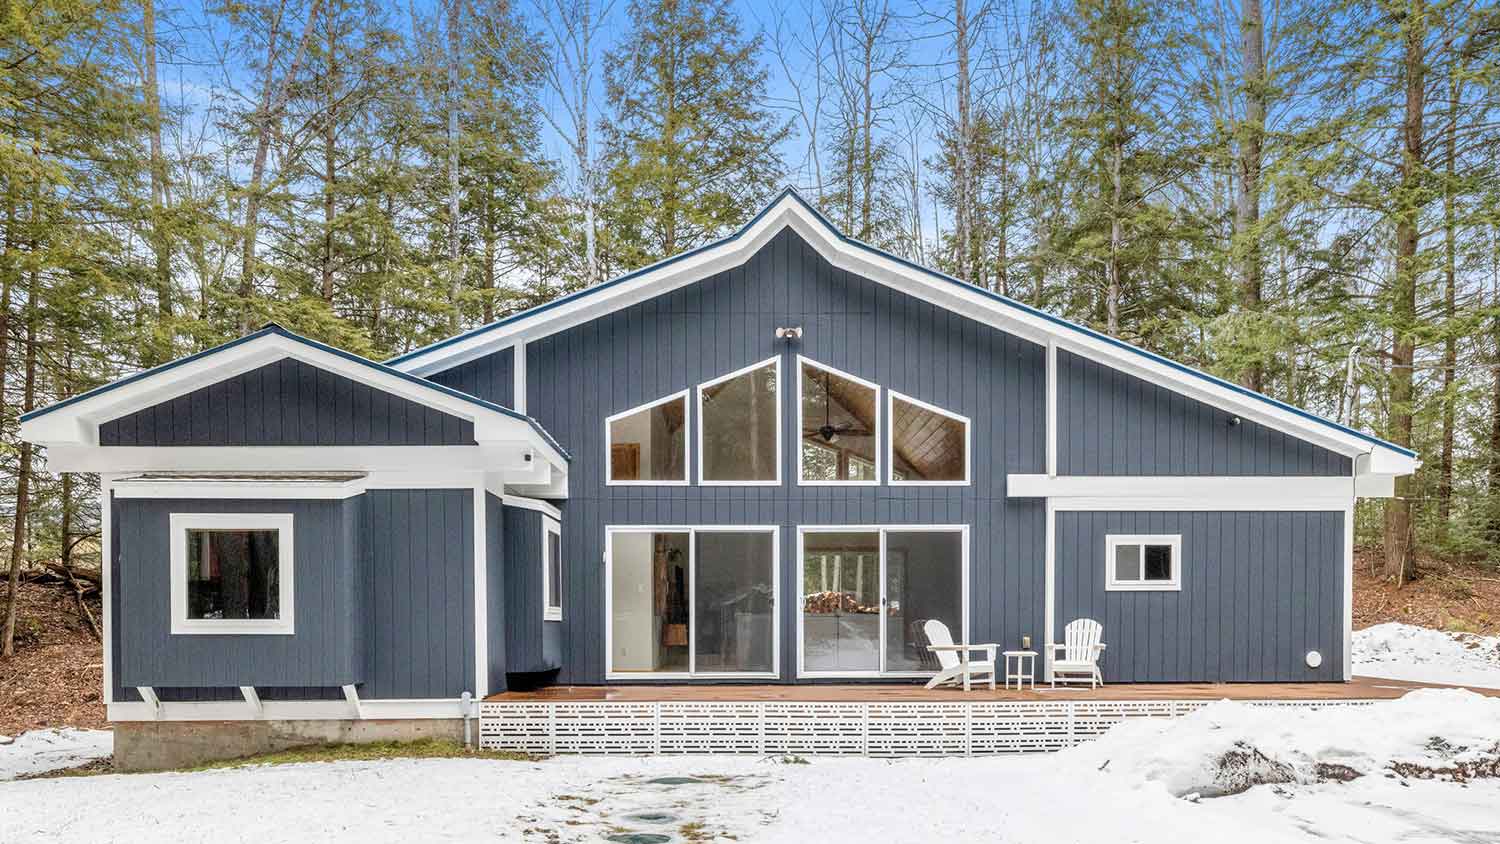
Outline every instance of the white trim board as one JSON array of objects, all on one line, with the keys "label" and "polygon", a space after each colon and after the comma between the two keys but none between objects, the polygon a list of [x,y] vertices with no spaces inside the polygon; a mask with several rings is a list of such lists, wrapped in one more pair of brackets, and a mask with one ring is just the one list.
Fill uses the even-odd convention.
[{"label": "white trim board", "polygon": [[1378,473],[1410,474],[1420,461],[1392,446],[1190,368],[911,263],[844,236],[794,191],[786,190],[736,234],[696,251],[673,257],[636,272],[390,361],[390,367],[425,374],[463,363],[520,340],[537,339],[671,291],[744,263],[784,228],[791,228],[835,266],[1040,344],[1049,343],[1223,409],[1302,438],[1345,455],[1371,454]]},{"label": "white trim board", "polygon": [[562,589],[565,566],[563,562],[559,560],[559,582],[557,586],[558,605],[554,607],[549,604],[549,594],[552,588],[551,577],[551,548],[550,537],[554,535],[558,537],[558,554],[566,559],[562,552],[562,533],[559,521],[544,514],[542,518],[542,596],[543,620],[549,622],[562,622],[566,602]]},{"label": "white trim board", "polygon": [[1147,509],[1218,510],[1245,509],[1342,510],[1352,497],[1355,481],[1350,477],[1192,476],[1050,476],[1033,474],[1012,474],[1007,476],[1007,498],[1046,498],[1060,509]]},{"label": "white trim board", "polygon": [[214,721],[305,720],[459,719],[464,715],[462,699],[400,699],[378,700],[360,699],[357,708],[347,700],[329,701],[284,701],[262,700],[260,710],[256,713],[244,701],[182,702],[162,701],[157,708],[146,702],[112,702],[107,705],[107,718],[111,721]]}]

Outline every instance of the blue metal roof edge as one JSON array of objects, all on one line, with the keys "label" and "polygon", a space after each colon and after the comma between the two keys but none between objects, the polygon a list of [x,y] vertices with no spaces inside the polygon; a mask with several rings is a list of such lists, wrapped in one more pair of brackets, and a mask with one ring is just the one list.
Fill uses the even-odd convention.
[{"label": "blue metal roof edge", "polygon": [[20,421],[27,421],[130,384],[158,375],[190,362],[214,355],[270,334],[276,334],[315,349],[330,353],[381,372],[518,420],[524,421],[567,460],[571,462],[572,456],[537,420],[527,415],[469,394],[393,368],[387,365],[297,334],[273,323],[251,333],[219,345],[103,385],[67,399],[22,415]]},{"label": "blue metal roof edge", "polygon": [[793,187],[788,186],[746,223],[730,235],[607,281],[390,359],[385,364],[394,364],[494,330],[569,302],[592,295],[699,253],[734,241],[742,236],[784,198],[790,196],[844,242],[896,262],[907,268],[984,296],[1006,306],[1124,350],[1322,425],[1407,456],[1416,457],[1415,451],[1322,417],[1305,410],[1079,324],[917,263],[846,235]]}]

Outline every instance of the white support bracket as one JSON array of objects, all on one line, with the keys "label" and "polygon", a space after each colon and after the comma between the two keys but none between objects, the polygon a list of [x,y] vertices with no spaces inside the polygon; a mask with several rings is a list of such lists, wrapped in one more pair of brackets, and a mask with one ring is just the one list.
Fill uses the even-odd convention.
[{"label": "white support bracket", "polygon": [[239,689],[246,702],[251,708],[253,717],[260,718],[263,713],[263,707],[260,698],[254,686],[240,686]]},{"label": "white support bracket", "polygon": [[137,686],[137,691],[145,702],[151,707],[154,713],[153,717],[159,719],[161,716],[161,703],[153,687],[147,686]]},{"label": "white support bracket", "polygon": [[342,690],[346,700],[351,706],[353,710],[354,717],[359,718],[364,718],[360,700],[356,686],[352,684],[347,684],[342,686]]}]

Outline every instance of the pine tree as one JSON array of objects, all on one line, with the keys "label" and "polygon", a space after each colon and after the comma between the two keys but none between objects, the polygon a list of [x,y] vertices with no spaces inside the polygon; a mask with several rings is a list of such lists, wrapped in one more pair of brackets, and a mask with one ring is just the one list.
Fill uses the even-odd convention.
[{"label": "pine tree", "polygon": [[729,0],[635,0],[629,5],[630,33],[606,58],[607,98],[611,114],[605,129],[608,242],[610,261],[617,270],[638,267],[707,242],[740,224],[771,196],[784,169],[776,146],[787,135],[787,125],[763,106],[767,74],[758,62],[761,37],[745,38]]}]

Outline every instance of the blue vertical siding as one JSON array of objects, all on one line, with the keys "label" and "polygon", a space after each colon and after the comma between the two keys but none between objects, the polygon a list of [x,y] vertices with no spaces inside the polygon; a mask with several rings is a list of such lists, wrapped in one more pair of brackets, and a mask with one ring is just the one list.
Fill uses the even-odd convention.
[{"label": "blue vertical siding", "polygon": [[[1044,348],[834,267],[791,231],[783,231],[741,267],[528,344],[528,410],[574,454],[562,524],[567,570],[561,638],[562,682],[600,683],[604,674],[604,586],[601,563],[606,524],[765,524],[780,525],[782,680],[795,678],[797,524],[966,524],[970,526],[970,614],[973,637],[1014,644],[1024,634],[1039,639],[1042,630],[1044,534],[1042,501],[1006,499],[1005,474],[1044,472],[1045,358]],[[775,355],[782,360],[782,485],[775,487],[605,487],[603,419],[610,414],[664,396]],[[805,487],[796,485],[796,352],[972,419],[972,485],[964,487]],[[777,326],[802,325],[801,343],[791,347],[773,336]],[[695,477],[697,453],[690,453],[690,467]],[[882,437],[887,434],[881,397]]]},{"label": "blue vertical siding", "polygon": [[495,404],[507,407],[514,407],[513,395],[514,385],[513,353],[510,347],[499,351],[427,376],[433,382],[465,392]]},{"label": "blue vertical siding", "polygon": [[[505,536],[507,638],[506,645],[507,660],[511,672],[534,672],[554,669],[559,666],[558,643],[561,623],[544,621],[543,590],[543,513],[526,508],[507,506],[504,510]],[[564,619],[568,614],[568,607],[564,606]]]},{"label": "blue vertical siding", "polygon": [[1199,475],[1218,476],[1348,476],[1353,472],[1350,458],[1246,419],[1234,424],[1235,415],[1086,358],[1058,350],[1058,472],[1064,475],[1107,476]]},{"label": "blue vertical siding", "polygon": [[486,583],[488,686],[491,693],[506,691],[507,686],[506,675],[508,668],[507,642],[510,637],[510,618],[507,607],[504,508],[500,498],[489,492],[485,494],[486,561]]},{"label": "blue vertical siding", "polygon": [[[1072,619],[1091,616],[1102,624],[1107,647],[1102,664],[1105,682],[1262,681],[1330,681],[1343,679],[1344,526],[1342,512],[1059,512],[1057,518],[1055,635]],[[1182,538],[1181,591],[1106,591],[1105,542],[1109,534],[1180,534]],[[1316,649],[1324,659],[1318,669],[1307,668],[1305,654]]]},{"label": "blue vertical siding", "polygon": [[469,445],[474,443],[473,423],[410,400],[390,394],[288,357],[99,425],[101,446],[176,446]]}]

